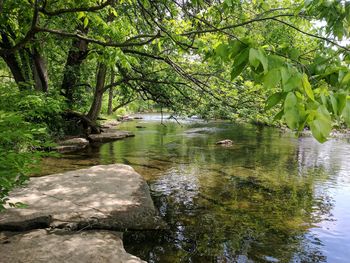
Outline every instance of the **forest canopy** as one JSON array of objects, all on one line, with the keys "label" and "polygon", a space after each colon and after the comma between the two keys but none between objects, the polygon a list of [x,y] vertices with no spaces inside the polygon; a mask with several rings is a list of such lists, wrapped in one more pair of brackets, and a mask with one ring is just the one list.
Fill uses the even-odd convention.
[{"label": "forest canopy", "polygon": [[32,154],[49,145],[52,139],[79,131],[83,133],[99,132],[97,121],[101,111],[111,113],[131,103],[136,103],[141,108],[142,103],[149,101],[178,115],[188,115],[195,114],[207,118],[215,117],[275,123],[284,123],[291,129],[298,132],[307,127],[318,141],[324,142],[333,127],[340,128],[350,124],[350,47],[349,43],[350,27],[350,2],[342,0],[293,1],[281,0],[262,1],[258,0],[247,1],[227,0],[222,1],[114,0],[68,0],[64,1],[42,0],[0,0],[0,172],[1,202],[5,203],[5,197],[11,188],[22,181],[33,161]]}]

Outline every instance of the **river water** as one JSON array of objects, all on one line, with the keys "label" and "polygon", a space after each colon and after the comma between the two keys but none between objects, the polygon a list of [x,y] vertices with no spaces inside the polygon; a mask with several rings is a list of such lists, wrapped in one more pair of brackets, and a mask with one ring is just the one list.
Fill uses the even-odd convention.
[{"label": "river water", "polygon": [[[59,160],[49,159],[45,160],[43,173],[54,173],[99,164],[124,163],[132,166],[146,179],[150,187],[152,196],[161,216],[169,225],[169,231],[148,233],[138,232],[130,232],[125,235],[125,246],[128,252],[150,262],[328,262],[333,263],[350,262],[350,141],[345,139],[333,139],[323,144],[319,144],[312,138],[296,138],[291,134],[282,133],[277,129],[222,122],[182,121],[180,125],[175,122],[167,122],[162,126],[159,115],[145,115],[143,120],[123,123],[119,128],[134,132],[136,137],[88,148],[78,153],[62,155]],[[215,142],[224,139],[233,139],[233,147],[216,146]],[[146,127],[140,129],[135,126],[140,125]]]}]

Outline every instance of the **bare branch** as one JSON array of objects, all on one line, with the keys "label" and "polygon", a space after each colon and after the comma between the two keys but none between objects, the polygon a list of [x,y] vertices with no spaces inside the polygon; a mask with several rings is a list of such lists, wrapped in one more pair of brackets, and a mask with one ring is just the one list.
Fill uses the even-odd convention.
[{"label": "bare branch", "polygon": [[305,35],[315,38],[320,39],[327,42],[344,50],[348,52],[350,52],[350,49],[335,42],[335,40],[331,40],[331,39],[314,34],[306,32],[289,23],[286,22],[278,19],[277,18],[273,18],[273,20],[283,24],[294,29],[295,30]]},{"label": "bare branch", "polygon": [[113,42],[107,42],[91,38],[88,37],[79,33],[72,33],[59,30],[44,28],[37,28],[37,32],[45,32],[64,37],[72,38],[76,38],[82,40],[102,46],[107,47],[121,47],[119,48],[126,47],[141,46],[146,45],[150,43],[155,39],[161,37],[159,33],[153,36],[146,40],[138,42],[134,42],[130,41],[130,39],[126,41],[121,43]]},{"label": "bare branch", "polygon": [[292,14],[280,14],[274,16],[259,18],[255,18],[250,20],[244,21],[244,22],[219,28],[204,29],[202,30],[189,31],[181,34],[183,36],[189,36],[195,34],[213,33],[216,32],[224,30],[231,29],[244,26],[252,23],[265,21],[270,20],[272,20],[279,17],[295,17],[298,15]]},{"label": "bare branch", "polygon": [[85,7],[70,8],[60,9],[53,11],[46,10],[45,7],[40,8],[39,11],[44,14],[48,16],[56,16],[68,13],[83,12],[92,12],[100,10],[110,5],[112,5],[117,2],[114,0],[106,0],[105,2],[98,5]]}]

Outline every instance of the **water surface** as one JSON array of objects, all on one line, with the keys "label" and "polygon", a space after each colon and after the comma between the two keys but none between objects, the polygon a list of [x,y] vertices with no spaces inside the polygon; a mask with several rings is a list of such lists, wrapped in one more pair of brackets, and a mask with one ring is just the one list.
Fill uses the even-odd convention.
[{"label": "water surface", "polygon": [[[160,116],[146,115],[144,120],[123,123],[120,128],[133,131],[136,137],[88,148],[79,153],[63,155],[59,160],[46,159],[43,174],[85,167],[98,164],[124,163],[132,166],[146,179],[150,187],[153,199],[161,215],[170,227],[169,231],[158,233],[129,233],[125,235],[125,244],[127,251],[149,262],[342,262],[350,262],[350,143],[346,140],[331,140],[321,145],[312,138],[296,138],[290,134],[285,134],[276,129],[222,122],[183,121],[181,126],[174,122],[160,123]],[[232,147],[216,146],[215,142],[222,139],[230,139],[234,142]],[[137,124],[146,127],[142,129],[136,128]]]}]

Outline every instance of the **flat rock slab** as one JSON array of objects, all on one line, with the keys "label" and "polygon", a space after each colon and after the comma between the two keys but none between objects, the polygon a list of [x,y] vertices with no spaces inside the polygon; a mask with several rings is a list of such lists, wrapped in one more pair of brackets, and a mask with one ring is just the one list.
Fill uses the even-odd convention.
[{"label": "flat rock slab", "polygon": [[80,150],[84,148],[88,145],[89,145],[89,141],[84,138],[73,138],[71,139],[70,139],[58,142],[58,146],[55,147],[56,150],[61,153],[65,153],[75,151]]},{"label": "flat rock slab", "polygon": [[10,208],[0,214],[0,230],[21,231],[36,228],[51,227],[77,229],[107,229],[112,230],[137,229],[154,229],[165,228],[158,216],[149,192],[148,186],[144,180],[131,166],[120,164],[94,166],[88,169],[83,169],[31,179],[26,187],[15,190],[11,193],[9,202],[15,203],[19,202],[27,204],[28,208]]},{"label": "flat rock slab", "polygon": [[75,263],[94,263],[98,262],[115,263],[137,263],[146,262],[137,257],[127,253],[124,249],[120,233],[103,231],[87,231],[79,233],[58,234],[50,233],[45,230],[36,230],[27,233],[23,233],[8,237],[2,236],[0,247],[0,261],[3,263],[60,263],[64,262]]},{"label": "flat rock slab", "polygon": [[132,133],[127,131],[116,130],[112,129],[108,129],[107,131],[99,134],[92,134],[88,137],[91,142],[96,143],[103,143],[118,140],[128,137],[131,137],[136,136]]}]

